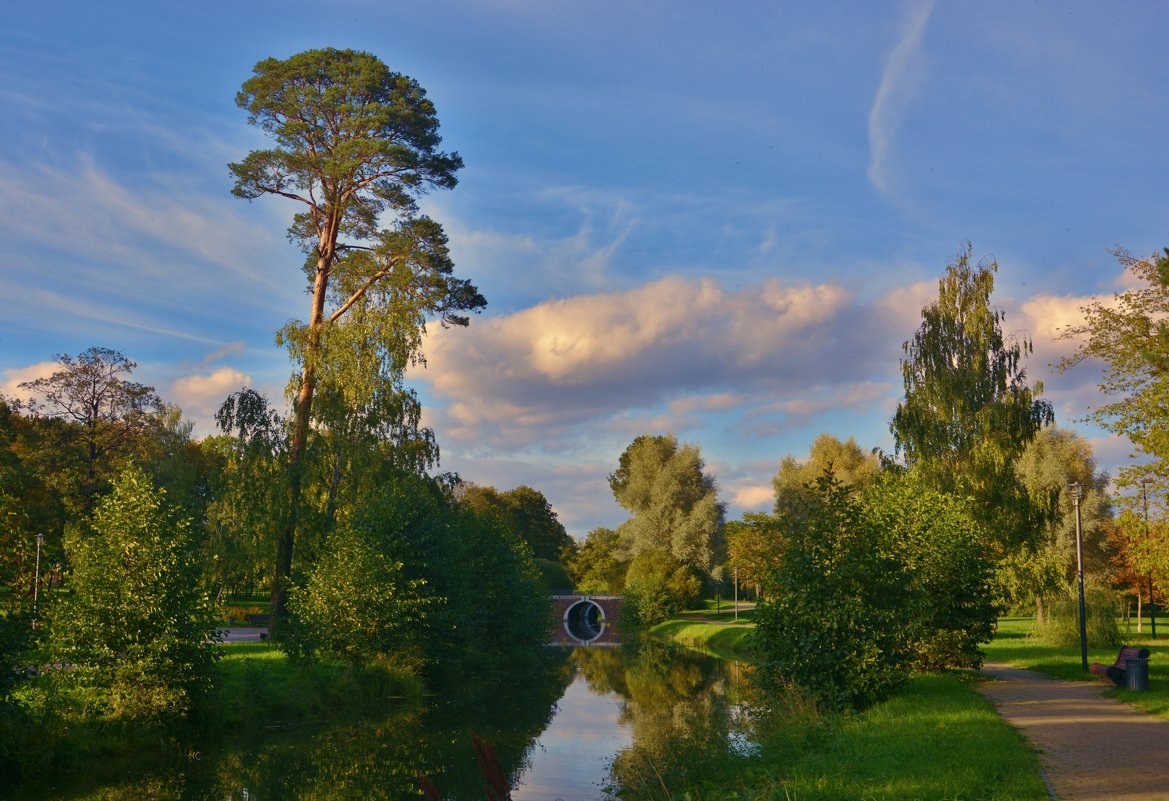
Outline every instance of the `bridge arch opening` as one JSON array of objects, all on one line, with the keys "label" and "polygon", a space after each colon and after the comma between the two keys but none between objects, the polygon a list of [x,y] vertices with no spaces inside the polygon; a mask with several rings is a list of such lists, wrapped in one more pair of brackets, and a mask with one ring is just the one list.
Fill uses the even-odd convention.
[{"label": "bridge arch opening", "polygon": [[585,598],[580,600],[568,607],[563,616],[564,629],[569,636],[582,643],[589,643],[599,638],[604,633],[606,626],[604,609],[592,599]]}]

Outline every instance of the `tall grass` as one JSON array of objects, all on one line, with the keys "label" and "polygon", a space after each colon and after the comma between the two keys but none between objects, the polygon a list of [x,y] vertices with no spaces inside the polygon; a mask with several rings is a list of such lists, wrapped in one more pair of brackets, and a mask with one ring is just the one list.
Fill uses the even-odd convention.
[{"label": "tall grass", "polygon": [[[1078,647],[1080,642],[1079,609],[1078,597],[1068,596],[1050,602],[1044,621],[1033,628],[1032,635],[1044,644],[1063,648]],[[1122,638],[1116,615],[1117,605],[1114,594],[1105,590],[1094,589],[1085,595],[1085,626],[1088,641],[1100,647],[1119,648]]]}]

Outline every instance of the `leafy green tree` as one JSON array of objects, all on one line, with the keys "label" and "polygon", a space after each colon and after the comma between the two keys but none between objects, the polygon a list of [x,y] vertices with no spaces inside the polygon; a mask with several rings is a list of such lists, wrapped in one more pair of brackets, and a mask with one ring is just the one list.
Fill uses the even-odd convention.
[{"label": "leafy green tree", "polygon": [[55,659],[72,667],[57,674],[60,680],[83,689],[97,707],[113,718],[156,719],[187,713],[194,694],[210,686],[216,652],[210,641],[219,616],[201,578],[189,520],[177,515],[141,469],[129,467],[115,479],[112,492],[98,503],[93,516],[92,533],[75,536],[67,545],[72,566],[68,578],[69,593],[57,596],[50,615],[50,643]]},{"label": "leafy green tree", "polygon": [[632,560],[625,578],[623,617],[641,625],[654,625],[690,607],[700,599],[702,590],[702,580],[693,566],[678,559],[665,550],[649,550],[641,553]]},{"label": "leafy green tree", "polygon": [[1070,430],[1050,426],[1038,432],[1016,463],[1017,474],[1036,505],[1049,509],[1047,521],[1034,541],[1019,551],[1008,555],[999,566],[998,589],[1006,604],[1015,606],[1034,601],[1038,619],[1043,619],[1045,597],[1066,594],[1076,578],[1075,511],[1069,488],[1070,483],[1078,482],[1084,491],[1080,504],[1085,575],[1096,583],[1104,585],[1111,570],[1106,525],[1112,517],[1108,474],[1097,470],[1090,442]]},{"label": "leafy green tree", "polygon": [[1059,363],[1060,370],[1066,370],[1086,361],[1102,361],[1105,373],[1099,389],[1112,400],[1089,410],[1091,418],[1108,430],[1126,437],[1153,461],[1121,469],[1118,480],[1121,486],[1133,486],[1143,477],[1153,476],[1163,483],[1169,472],[1169,248],[1162,253],[1139,259],[1123,249],[1115,253],[1135,288],[1116,294],[1109,303],[1095,299],[1082,308],[1086,322],[1066,328],[1062,335],[1079,343],[1075,353]]},{"label": "leafy green tree", "polygon": [[990,641],[999,611],[993,589],[993,566],[981,544],[985,541],[969,500],[936,491],[915,474],[886,473],[867,488],[863,500],[865,518],[889,541],[886,546],[899,551],[910,581],[906,607],[902,611],[904,627],[916,633],[914,648],[917,666],[924,669],[979,669],[983,658],[981,645]]},{"label": "leafy green tree", "polygon": [[810,491],[810,487],[826,470],[830,470],[837,480],[847,486],[862,488],[872,481],[880,472],[880,462],[876,455],[862,451],[853,437],[844,442],[827,433],[821,433],[813,443],[807,461],[800,462],[790,455],[781,460],[779,471],[773,480],[776,497],[775,512],[780,515],[799,514]]},{"label": "leafy green tree", "polygon": [[52,458],[38,433],[37,421],[22,415],[20,403],[0,397],[0,586],[11,588],[17,595],[32,599],[35,576],[35,564],[38,535],[45,535],[42,563],[47,566],[58,560],[60,552],[60,536],[64,526],[65,512],[58,494],[54,492],[41,469],[44,461]]},{"label": "leafy green tree", "polygon": [[216,422],[223,434],[205,438],[201,444],[206,459],[214,465],[209,482],[209,499],[204,520],[208,575],[219,587],[237,591],[245,588],[250,595],[257,586],[268,587],[272,577],[272,567],[278,534],[288,511],[285,504],[287,489],[287,422],[270,407],[266,398],[255,390],[245,389],[229,396],[216,413]]},{"label": "leafy green tree", "polygon": [[769,571],[778,566],[783,547],[782,524],[778,517],[760,513],[746,513],[740,521],[731,521],[726,524],[726,534],[728,561],[726,566],[737,572],[739,584],[753,586],[757,597],[761,597],[762,585]]},{"label": "leafy green tree", "polygon": [[[323,554],[309,573],[305,587],[297,592],[294,610],[308,610],[307,616],[296,615],[288,648],[298,655],[328,655],[367,660],[396,644],[401,650],[419,652],[431,666],[454,671],[484,657],[494,658],[514,650],[538,648],[546,642],[552,615],[546,588],[528,546],[494,515],[479,515],[457,502],[448,487],[431,478],[404,473],[383,476],[378,487],[359,503],[327,541]],[[346,630],[335,632],[327,610],[335,605],[359,633],[351,655],[345,650]],[[352,577],[344,577],[346,559],[329,553],[334,548],[359,560]],[[394,625],[394,606],[401,610],[400,625]],[[395,590],[378,586],[378,582],[389,582]]]},{"label": "leafy green tree", "polygon": [[674,557],[708,575],[723,559],[725,506],[719,502],[714,478],[704,472],[704,464],[697,446],[686,444],[679,447],[676,437],[672,435],[643,435],[636,438],[621,455],[618,469],[608,478],[616,500],[634,516],[618,529],[625,547],[632,556],[651,550],[659,550],[665,545]]},{"label": "leafy green tree", "polygon": [[573,542],[546,497],[541,492],[526,485],[522,485],[511,490],[500,492],[493,487],[465,483],[460,488],[460,500],[480,513],[496,514],[530,546],[536,558],[554,561],[558,561],[566,549],[571,549]]},{"label": "leafy green tree", "polygon": [[628,560],[624,558],[620,535],[612,529],[601,527],[591,530],[577,550],[567,560],[566,567],[573,580],[577,592],[595,594],[619,594],[623,591],[625,575],[628,568]]},{"label": "leafy green tree", "polygon": [[418,82],[390,70],[372,54],[350,50],[322,49],[259,62],[235,99],[249,118],[276,142],[272,149],[252,151],[243,161],[229,165],[235,178],[234,195],[249,200],[272,194],[300,204],[288,233],[308,256],[303,266],[311,298],[308,321],[293,321],[278,334],[300,368],[289,388],[293,398],[288,515],[278,539],[272,611],[278,622],[284,615],[299,514],[303,462],[313,430],[314,400],[319,388],[330,397],[329,429],[358,418],[363,428],[390,432],[414,422],[399,390],[402,371],[417,358],[425,317],[438,314],[444,324],[467,325],[466,311],[482,309],[486,301],[468,281],[455,278],[445,233],[437,222],[418,213],[417,197],[429,188],[452,189],[462,162],[458,154],[442,152],[435,108]]},{"label": "leafy green tree", "polygon": [[906,342],[901,366],[906,394],[890,423],[897,452],[939,490],[976,498],[976,512],[1000,554],[1031,540],[1044,522],[1043,510],[1033,505],[1013,466],[1034,436],[1055,418],[1050,404],[1037,398],[1043,386],[1037,381],[1033,390],[1027,383],[1022,357],[1032,349],[1029,339],[1009,340],[1002,334],[1003,312],[990,306],[997,263],[971,265],[971,246],[967,242],[939,282],[939,297],[922,310],[923,323],[911,341]]},{"label": "leafy green tree", "polygon": [[325,551],[316,564],[305,585],[294,590],[290,605],[295,619],[312,633],[306,645],[318,656],[346,661],[354,665],[366,665],[418,644],[428,608],[435,600],[420,593],[425,580],[406,578],[403,564],[390,551],[385,522],[364,516],[342,525],[330,535]]},{"label": "leafy green tree", "polygon": [[60,368],[50,376],[22,383],[21,388],[31,392],[30,411],[63,421],[67,425],[53,429],[60,435],[54,446],[60,459],[76,460],[77,468],[73,496],[76,509],[88,515],[107,478],[121,469],[126,458],[134,456],[134,446],[164,407],[152,387],[128,380],[137,364],[118,351],[102,347],[91,347],[76,357],[60,353],[56,358]]},{"label": "leafy green tree", "polygon": [[765,683],[795,682],[832,709],[860,708],[874,702],[905,681],[915,660],[919,632],[916,622],[921,596],[895,534],[868,515],[857,493],[825,474],[816,481],[805,516],[783,518],[785,545],[778,568],[770,573],[765,588],[769,599],[756,610],[756,646],[761,660],[760,671]]}]

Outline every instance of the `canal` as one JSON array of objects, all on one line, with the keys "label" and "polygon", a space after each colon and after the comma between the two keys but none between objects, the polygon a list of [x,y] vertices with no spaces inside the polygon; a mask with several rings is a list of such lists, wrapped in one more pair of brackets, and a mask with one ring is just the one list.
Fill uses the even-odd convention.
[{"label": "canal", "polygon": [[387,716],[324,726],[258,727],[225,738],[185,746],[165,759],[140,759],[137,765],[101,765],[69,779],[51,779],[1,796],[25,800],[76,799],[279,801],[286,799],[420,799],[418,777],[427,776],[445,801],[483,801],[487,796],[471,743],[474,735],[491,745],[515,801],[592,801],[616,797],[638,798],[642,789],[701,773],[704,759],[751,749],[743,700],[751,693],[745,667],[648,640],[617,647],[549,648],[539,665],[521,675],[491,677],[436,693],[422,704],[396,710]]}]

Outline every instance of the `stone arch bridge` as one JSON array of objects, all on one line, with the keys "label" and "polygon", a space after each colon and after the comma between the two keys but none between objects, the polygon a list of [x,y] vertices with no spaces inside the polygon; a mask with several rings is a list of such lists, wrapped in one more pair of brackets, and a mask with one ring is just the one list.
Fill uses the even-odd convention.
[{"label": "stone arch bridge", "polygon": [[576,595],[555,595],[551,597],[557,620],[552,633],[552,642],[564,645],[616,645],[619,640],[613,625],[619,620],[623,596]]}]

